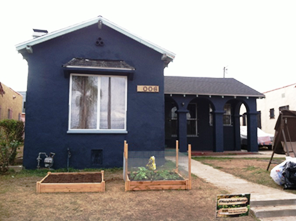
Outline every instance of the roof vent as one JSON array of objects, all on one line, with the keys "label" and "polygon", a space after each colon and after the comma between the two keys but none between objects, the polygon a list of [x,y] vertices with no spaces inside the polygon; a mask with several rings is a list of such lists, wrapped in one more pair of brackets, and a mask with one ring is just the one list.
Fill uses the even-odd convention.
[{"label": "roof vent", "polygon": [[44,35],[48,33],[48,31],[47,30],[37,29],[33,29],[33,38],[36,38]]}]

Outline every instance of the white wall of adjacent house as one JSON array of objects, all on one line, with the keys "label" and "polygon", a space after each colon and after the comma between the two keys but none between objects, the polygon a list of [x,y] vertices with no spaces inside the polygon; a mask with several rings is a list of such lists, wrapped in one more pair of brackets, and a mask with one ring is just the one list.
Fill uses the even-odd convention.
[{"label": "white wall of adjacent house", "polygon": [[274,134],[274,128],[278,117],[281,110],[285,109],[292,110],[296,111],[296,83],[287,86],[269,91],[262,93],[266,96],[265,97],[264,99],[258,99],[257,102],[257,110],[261,112],[261,126],[263,131],[267,133]]}]

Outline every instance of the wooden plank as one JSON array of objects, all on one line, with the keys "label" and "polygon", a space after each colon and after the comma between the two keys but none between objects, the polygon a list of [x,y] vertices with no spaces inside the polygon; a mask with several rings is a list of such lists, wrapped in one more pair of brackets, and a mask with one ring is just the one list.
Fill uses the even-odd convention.
[{"label": "wooden plank", "polygon": [[125,184],[125,191],[144,190],[176,190],[180,189],[183,190],[187,189],[187,184],[188,180],[162,180],[160,181],[127,181]]},{"label": "wooden plank", "polygon": [[138,190],[155,190],[170,189],[186,189],[186,186],[182,185],[166,185],[150,186],[144,186],[140,185],[136,186],[133,185],[129,187],[131,188],[129,189],[133,190],[137,189]]},{"label": "wooden plank", "polygon": [[189,179],[188,184],[188,189],[191,189],[191,144],[189,144],[188,147],[188,175]]},{"label": "wooden plank", "polygon": [[178,140],[176,140],[176,171],[178,174],[178,159],[179,145]]},{"label": "wooden plank", "polygon": [[104,192],[103,188],[101,186],[89,188],[85,188],[83,189],[79,188],[75,188],[71,187],[71,188],[66,187],[62,188],[51,188],[44,186],[43,188],[42,186],[40,193],[50,193],[67,192]]},{"label": "wooden plank", "polygon": [[80,189],[87,188],[91,188],[93,186],[99,186],[102,184],[100,183],[41,183],[41,186],[45,186],[51,188],[56,188],[60,187],[62,188],[66,187],[75,188],[82,188]]},{"label": "wooden plank", "polygon": [[[52,175],[62,175],[67,174],[71,175],[84,174],[99,174],[102,172],[65,172],[67,173],[63,172],[59,172],[55,173],[48,172],[48,176],[49,174]],[[47,177],[46,175],[45,179]],[[44,178],[43,179],[44,181]]]},{"label": "wooden plank", "polygon": [[36,193],[40,193],[40,181],[37,181],[36,184]]},{"label": "wooden plank", "polygon": [[128,176],[128,145],[129,144],[125,143],[125,157],[126,155],[125,160],[125,177],[127,180]]},{"label": "wooden plank", "polygon": [[127,158],[127,151],[126,147],[127,141],[125,139],[124,144],[124,158]]},{"label": "wooden plank", "polygon": [[101,185],[101,189],[100,192],[105,192],[105,181],[102,181]]},{"label": "wooden plank", "polygon": [[186,188],[186,186],[182,185],[167,185],[151,186],[144,186],[140,185],[138,186],[132,186],[131,185],[130,190],[136,191],[134,190],[185,190]]},{"label": "wooden plank", "polygon": [[57,189],[59,190],[54,189],[42,188],[40,192],[41,193],[68,193],[66,192],[71,193],[84,193],[88,192],[86,193],[95,192],[103,192],[105,191],[101,189],[103,188],[96,188],[83,190],[75,189]]},{"label": "wooden plank", "polygon": [[125,184],[125,191],[129,191],[130,189],[130,181],[126,181]]},{"label": "wooden plank", "polygon": [[92,183],[74,184],[73,183],[67,184],[47,184],[49,183],[43,184],[41,182],[40,188],[40,192],[100,192],[104,191],[104,187],[105,181],[102,185],[102,183]]},{"label": "wooden plank", "polygon": [[125,191],[129,191],[130,189],[130,180],[128,174],[126,174],[126,178],[125,187]]},{"label": "wooden plank", "polygon": [[104,170],[101,170],[102,183],[103,181],[104,183]]},{"label": "wooden plank", "polygon": [[186,180],[163,180],[159,181],[130,181],[130,185],[140,185],[147,186],[151,185],[149,186],[162,185],[186,185]]}]

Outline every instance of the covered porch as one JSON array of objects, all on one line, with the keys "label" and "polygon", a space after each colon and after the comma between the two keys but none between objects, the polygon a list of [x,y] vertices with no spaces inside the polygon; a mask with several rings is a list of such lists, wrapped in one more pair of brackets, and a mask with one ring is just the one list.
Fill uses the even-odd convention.
[{"label": "covered porch", "polygon": [[187,151],[187,144],[192,144],[192,151],[208,151],[212,152],[241,151],[240,127],[242,120],[242,115],[240,115],[240,109],[243,104],[246,110],[248,135],[247,144],[247,150],[250,152],[258,152],[257,135],[257,121],[256,98],[265,96],[232,78],[203,78],[181,77],[165,77],[165,130],[166,136],[165,143],[167,148],[174,144],[175,140],[179,140],[180,147],[180,151]]}]

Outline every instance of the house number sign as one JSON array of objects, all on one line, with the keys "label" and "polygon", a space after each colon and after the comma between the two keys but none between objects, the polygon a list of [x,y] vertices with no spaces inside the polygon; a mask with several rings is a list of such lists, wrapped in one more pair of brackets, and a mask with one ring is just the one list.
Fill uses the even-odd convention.
[{"label": "house number sign", "polygon": [[155,93],[159,92],[159,86],[151,85],[138,85],[137,88],[137,92],[144,92],[151,93]]}]

